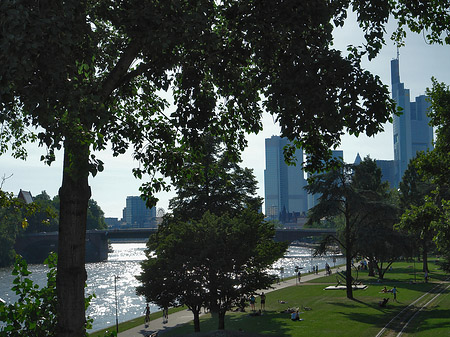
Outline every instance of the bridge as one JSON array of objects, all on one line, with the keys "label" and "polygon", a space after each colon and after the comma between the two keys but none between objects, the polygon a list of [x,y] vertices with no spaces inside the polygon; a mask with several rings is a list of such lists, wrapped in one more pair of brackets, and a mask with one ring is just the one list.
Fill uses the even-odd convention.
[{"label": "bridge", "polygon": [[[97,262],[107,260],[108,254],[108,241],[117,242],[124,240],[128,242],[144,242],[148,240],[151,234],[156,232],[158,228],[133,228],[129,229],[97,230],[88,230],[86,234],[86,262]],[[58,232],[52,232],[50,233],[44,233],[28,234],[17,239],[15,247],[16,252],[23,256],[29,263],[42,263],[51,251],[57,251],[58,245]],[[293,228],[284,228],[282,229],[277,229],[274,238],[275,241],[285,241],[290,243],[306,237],[314,236],[335,235],[337,230],[331,229],[304,228],[301,229]]]}]

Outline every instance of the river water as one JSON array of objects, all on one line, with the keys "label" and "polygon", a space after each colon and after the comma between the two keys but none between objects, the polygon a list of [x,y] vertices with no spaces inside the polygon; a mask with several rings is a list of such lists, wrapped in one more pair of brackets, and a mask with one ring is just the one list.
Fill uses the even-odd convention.
[{"label": "river water", "polygon": [[[134,276],[140,274],[140,263],[145,257],[145,243],[112,243],[113,250],[108,256],[108,260],[103,262],[86,264],[86,269],[88,274],[87,287],[86,291],[88,294],[95,293],[96,297],[92,299],[91,303],[86,314],[94,319],[92,332],[115,324],[116,305],[115,299],[117,294],[118,304],[118,313],[119,321],[125,321],[142,315],[145,307],[145,298],[135,295],[135,288],[139,283]],[[317,266],[322,270],[327,262],[332,266],[334,262],[332,256],[320,257],[313,257],[311,248],[296,246],[290,246],[285,257],[275,263],[272,272],[282,277],[287,277],[295,275],[295,266],[301,267],[303,272],[308,272],[312,266]],[[14,278],[11,274],[11,268],[0,268],[0,298],[9,303],[14,302],[17,298],[11,289]],[[30,265],[28,269],[32,272],[31,279],[40,286],[45,286],[47,267],[43,265]],[[341,257],[337,257],[335,264],[343,264],[345,260]],[[151,311],[160,310],[157,306],[151,305]]]}]

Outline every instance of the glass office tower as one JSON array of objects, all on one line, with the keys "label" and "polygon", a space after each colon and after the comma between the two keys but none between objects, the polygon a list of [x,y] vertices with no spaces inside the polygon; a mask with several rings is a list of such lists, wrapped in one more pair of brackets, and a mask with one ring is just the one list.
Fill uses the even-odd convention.
[{"label": "glass office tower", "polygon": [[409,89],[405,89],[404,84],[400,82],[399,67],[399,58],[391,60],[391,69],[392,97],[395,101],[397,105],[397,109],[401,109],[402,114],[399,116],[394,116],[393,122],[394,152],[394,174],[396,187],[401,180],[410,160],[415,157],[417,152],[432,149],[433,129],[429,124],[430,118],[426,115],[430,105],[425,95],[421,95],[415,98],[415,102],[410,102],[410,93]]},{"label": "glass office tower", "polygon": [[303,151],[300,149],[295,152],[296,166],[286,164],[284,158],[283,149],[288,143],[287,139],[277,136],[273,136],[265,139],[266,167],[264,174],[265,198],[265,216],[272,220],[279,220],[281,212],[292,213],[302,213],[307,211],[307,194],[304,188],[306,182],[302,168],[303,160]]}]

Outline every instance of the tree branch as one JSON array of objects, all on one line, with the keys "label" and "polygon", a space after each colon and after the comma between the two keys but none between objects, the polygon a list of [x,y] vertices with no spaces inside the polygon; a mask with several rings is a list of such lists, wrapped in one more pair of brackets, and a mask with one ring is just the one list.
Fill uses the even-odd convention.
[{"label": "tree branch", "polygon": [[120,85],[127,74],[129,68],[132,63],[136,58],[140,49],[139,43],[135,41],[132,41],[122,54],[119,60],[116,65],[112,70],[103,83],[100,92],[100,98],[102,102]]}]

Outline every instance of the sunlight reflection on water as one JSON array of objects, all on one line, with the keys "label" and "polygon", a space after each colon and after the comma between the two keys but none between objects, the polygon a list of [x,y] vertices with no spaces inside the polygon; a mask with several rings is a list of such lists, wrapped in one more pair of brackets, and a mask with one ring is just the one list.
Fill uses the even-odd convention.
[{"label": "sunlight reflection on water", "polygon": [[[145,298],[136,295],[134,288],[140,284],[135,277],[141,273],[140,263],[145,257],[145,243],[112,243],[113,252],[109,253],[108,261],[102,262],[85,264],[88,275],[86,294],[95,293],[96,297],[92,299],[86,314],[94,319],[92,332],[115,324],[115,291],[114,282],[115,276],[119,277],[116,281],[119,322],[129,320],[143,315],[145,304]],[[303,267],[302,273],[309,271],[312,265],[317,266],[322,270],[327,262],[333,267],[333,260],[332,256],[318,257],[312,257],[312,249],[298,246],[290,246],[287,255],[275,263],[273,267],[272,272],[284,277],[295,276],[295,266]],[[0,272],[0,292],[2,298],[8,302],[16,301],[17,297],[11,290],[13,278],[10,268],[2,268]],[[42,287],[46,282],[47,267],[43,265],[30,265],[29,268],[32,273],[32,280]],[[342,257],[337,259],[336,264],[345,263]],[[157,306],[151,305],[151,311],[160,310]],[[284,267],[284,274],[280,274],[280,267]]]}]

